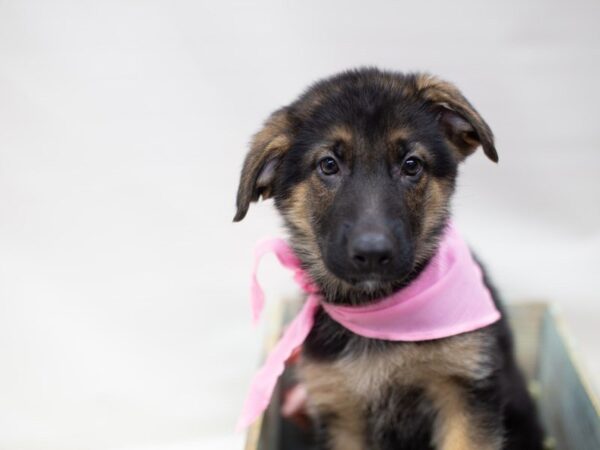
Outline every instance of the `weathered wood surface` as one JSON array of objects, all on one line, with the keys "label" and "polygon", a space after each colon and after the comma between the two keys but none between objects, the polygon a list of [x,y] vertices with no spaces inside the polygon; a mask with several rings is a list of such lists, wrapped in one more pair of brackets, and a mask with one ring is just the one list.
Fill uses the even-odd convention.
[{"label": "weathered wood surface", "polygon": [[598,401],[591,389],[588,380],[581,371],[560,321],[555,319],[550,308],[545,313],[542,325],[541,345],[538,352],[539,366],[537,377],[539,381],[540,391],[538,401],[544,424],[554,444],[557,449],[590,450],[600,450],[600,417]]}]

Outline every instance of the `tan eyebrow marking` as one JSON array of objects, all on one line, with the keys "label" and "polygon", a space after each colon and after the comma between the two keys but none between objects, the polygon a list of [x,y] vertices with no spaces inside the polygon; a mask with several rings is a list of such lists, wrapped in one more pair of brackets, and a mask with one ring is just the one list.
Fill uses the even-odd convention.
[{"label": "tan eyebrow marking", "polygon": [[333,141],[341,141],[347,145],[351,145],[354,137],[353,133],[351,128],[345,125],[334,125],[327,133],[327,137]]},{"label": "tan eyebrow marking", "polygon": [[330,128],[326,134],[326,139],[328,143],[335,143],[339,142],[342,144],[336,153],[340,153],[336,156],[343,157],[348,157],[351,149],[352,149],[355,139],[354,134],[350,126],[339,124]]},{"label": "tan eyebrow marking", "polygon": [[392,147],[401,141],[408,141],[411,135],[411,130],[407,128],[397,128],[389,133],[388,141]]},{"label": "tan eyebrow marking", "polygon": [[428,147],[426,146],[422,143],[417,141],[418,142],[414,142],[409,145],[410,150],[409,151],[413,154],[424,157],[428,155]]},{"label": "tan eyebrow marking", "polygon": [[[401,128],[395,128],[389,133],[387,138],[388,142],[388,157],[391,162],[396,161],[398,157],[400,157],[407,153],[411,151],[411,147],[405,147],[403,143],[410,143],[410,138],[412,134],[412,130],[406,127]],[[401,144],[405,148],[406,152],[401,152],[399,148]]]}]

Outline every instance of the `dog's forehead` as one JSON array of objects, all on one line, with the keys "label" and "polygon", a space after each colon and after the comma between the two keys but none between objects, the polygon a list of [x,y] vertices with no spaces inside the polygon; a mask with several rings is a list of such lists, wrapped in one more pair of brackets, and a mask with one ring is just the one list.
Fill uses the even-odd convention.
[{"label": "dog's forehead", "polygon": [[360,84],[355,80],[330,81],[322,85],[315,86],[306,92],[292,107],[298,117],[301,131],[308,137],[318,140],[322,139],[333,140],[355,145],[368,142],[393,142],[401,140],[421,139],[435,132],[432,114],[423,107],[424,102],[409,93],[400,81],[393,83],[383,83],[377,79],[361,79]]},{"label": "dog's forehead", "polygon": [[418,105],[414,98],[405,95],[403,90],[392,89],[388,86],[383,86],[376,83],[366,83],[360,86],[345,84],[338,85],[333,83],[310,90],[301,97],[297,104],[297,108],[302,116],[308,120],[344,119],[344,120],[381,122],[382,119],[392,116],[408,119],[409,115],[405,114]]}]

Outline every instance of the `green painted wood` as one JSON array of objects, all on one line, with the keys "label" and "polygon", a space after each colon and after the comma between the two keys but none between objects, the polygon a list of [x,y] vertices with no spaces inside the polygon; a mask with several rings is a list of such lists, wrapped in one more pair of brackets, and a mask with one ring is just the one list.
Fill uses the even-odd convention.
[{"label": "green painted wood", "polygon": [[527,378],[531,380],[535,378],[538,371],[538,356],[540,344],[542,326],[547,309],[547,304],[541,303],[528,303],[524,305],[510,305],[507,310],[508,317],[513,333],[516,349],[517,362]]},{"label": "green painted wood", "polygon": [[557,449],[571,450],[600,450],[600,415],[594,403],[593,394],[575,364],[574,358],[559,325],[554,318],[549,309],[545,315],[542,330],[541,344],[539,354],[539,375],[540,391],[538,400],[543,421],[549,436],[555,443]]}]

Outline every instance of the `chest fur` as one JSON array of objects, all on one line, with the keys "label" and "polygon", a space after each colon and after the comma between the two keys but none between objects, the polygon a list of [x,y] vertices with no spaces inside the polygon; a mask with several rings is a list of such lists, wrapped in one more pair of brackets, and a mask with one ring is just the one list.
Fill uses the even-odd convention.
[{"label": "chest fur", "polygon": [[322,361],[304,358],[301,367],[301,376],[310,392],[316,396],[323,391],[343,391],[360,400],[369,400],[377,397],[388,385],[413,386],[425,387],[430,384],[448,379],[478,380],[487,377],[492,369],[490,354],[490,336],[483,330],[439,340],[415,343],[389,343],[381,346],[365,343],[360,349],[358,345],[351,351],[345,351],[336,360]]},{"label": "chest fur", "polygon": [[[435,440],[434,417],[439,428],[454,417],[460,417],[465,405],[461,390],[463,385],[487,378],[493,370],[491,346],[491,336],[484,329],[474,332],[439,340],[415,343],[391,343],[355,342],[337,358],[327,361],[303,358],[300,370],[300,376],[309,393],[309,411],[314,418],[325,417],[334,418],[333,423],[327,424],[340,439],[363,445],[379,430],[407,428],[407,421],[414,420],[417,415],[425,422],[433,424],[427,439]],[[340,448],[355,448],[344,444]]]}]

